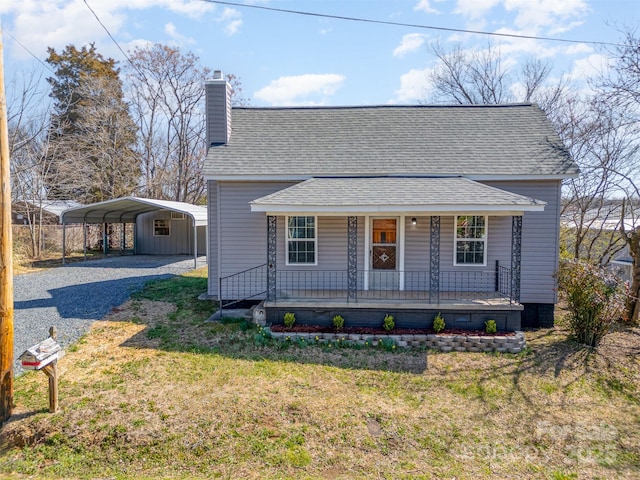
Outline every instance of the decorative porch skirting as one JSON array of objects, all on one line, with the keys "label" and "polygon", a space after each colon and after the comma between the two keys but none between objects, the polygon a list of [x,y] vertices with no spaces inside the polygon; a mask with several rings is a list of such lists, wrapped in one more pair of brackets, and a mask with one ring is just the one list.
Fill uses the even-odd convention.
[{"label": "decorative porch skirting", "polygon": [[483,352],[520,353],[526,346],[524,332],[518,331],[514,335],[504,336],[451,335],[437,334],[381,335],[334,333],[317,333],[271,332],[272,337],[284,341],[297,341],[301,339],[309,343],[329,343],[339,341],[349,342],[355,345],[364,346],[370,345],[376,347],[385,337],[394,340],[396,346],[400,348],[415,347],[423,347],[432,348],[444,352]]}]

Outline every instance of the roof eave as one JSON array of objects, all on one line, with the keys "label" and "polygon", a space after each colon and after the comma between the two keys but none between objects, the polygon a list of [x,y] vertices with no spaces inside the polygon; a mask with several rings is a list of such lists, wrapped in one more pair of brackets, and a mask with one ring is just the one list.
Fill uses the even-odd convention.
[{"label": "roof eave", "polygon": [[[450,174],[426,173],[420,174],[409,173],[405,174],[389,174],[388,177],[411,177],[415,178],[424,177],[462,177],[476,181],[530,181],[553,180],[562,180],[579,177],[579,173],[539,174],[535,175],[521,174],[511,174],[507,175],[495,174]],[[356,175],[303,174],[294,175],[290,174],[249,174],[227,175],[210,175],[204,174],[203,178],[207,181],[286,181],[290,182],[307,180],[313,178],[330,177],[352,177]],[[381,176],[379,175],[361,174],[360,177],[373,176]]]},{"label": "roof eave", "polygon": [[324,215],[347,214],[351,215],[364,214],[382,214],[386,213],[423,214],[431,215],[461,213],[484,213],[496,216],[506,216],[521,215],[525,212],[543,212],[546,204],[542,202],[537,204],[521,205],[488,205],[470,204],[428,205],[337,205],[331,206],[315,204],[300,205],[290,204],[261,204],[250,202],[251,212],[262,212],[269,215],[274,214],[278,215],[291,214],[312,213],[316,215]]}]

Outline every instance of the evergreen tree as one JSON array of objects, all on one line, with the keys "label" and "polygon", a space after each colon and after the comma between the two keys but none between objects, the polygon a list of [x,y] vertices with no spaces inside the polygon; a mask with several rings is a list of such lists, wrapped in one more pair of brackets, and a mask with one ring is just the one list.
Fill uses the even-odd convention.
[{"label": "evergreen tree", "polygon": [[119,72],[113,59],[105,59],[92,44],[79,50],[70,44],[60,53],[49,47],[47,62],[54,68],[55,76],[47,79],[52,88],[51,96],[54,100],[50,131],[50,154],[48,158],[52,174],[47,186],[51,198],[70,198],[85,203],[101,201],[133,193],[138,185],[140,174],[138,156],[135,151],[137,129],[129,113],[129,107],[124,98]]}]

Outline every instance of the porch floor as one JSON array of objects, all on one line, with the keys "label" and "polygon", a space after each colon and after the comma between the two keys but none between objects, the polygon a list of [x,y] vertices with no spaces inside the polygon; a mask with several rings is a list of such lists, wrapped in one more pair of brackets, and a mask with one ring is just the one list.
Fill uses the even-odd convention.
[{"label": "porch floor", "polygon": [[277,300],[265,300],[264,307],[348,308],[357,309],[385,308],[453,310],[465,309],[478,310],[499,310],[512,311],[523,310],[523,306],[504,297],[495,292],[440,292],[440,297],[438,301],[430,304],[428,292],[420,291],[372,290],[358,290],[356,299],[347,300],[347,290],[318,290],[308,291],[288,290],[277,292]]}]

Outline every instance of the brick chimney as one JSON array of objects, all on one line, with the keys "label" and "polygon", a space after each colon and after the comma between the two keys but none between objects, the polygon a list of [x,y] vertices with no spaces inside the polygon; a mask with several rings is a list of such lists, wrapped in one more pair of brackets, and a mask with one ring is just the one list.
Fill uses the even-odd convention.
[{"label": "brick chimney", "polygon": [[231,133],[231,87],[225,79],[222,70],[214,70],[213,79],[205,82],[206,112],[206,116],[207,148],[213,145],[224,144],[228,143]]}]

